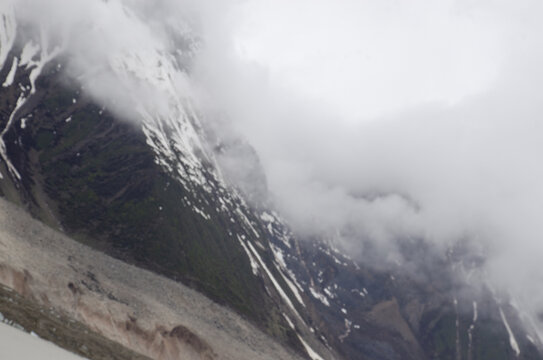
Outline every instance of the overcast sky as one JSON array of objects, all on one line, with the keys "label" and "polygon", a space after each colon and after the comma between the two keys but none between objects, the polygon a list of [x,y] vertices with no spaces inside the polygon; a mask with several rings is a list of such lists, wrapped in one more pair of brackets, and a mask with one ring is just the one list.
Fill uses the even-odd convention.
[{"label": "overcast sky", "polygon": [[488,88],[495,79],[504,59],[504,31],[492,14],[463,6],[461,2],[449,1],[434,2],[421,0],[406,1],[312,0],[287,1],[248,0],[239,11],[241,19],[234,32],[235,48],[242,59],[255,61],[268,69],[274,82],[330,104],[341,117],[353,121],[373,118],[426,102],[458,103],[466,96],[478,93]]}]

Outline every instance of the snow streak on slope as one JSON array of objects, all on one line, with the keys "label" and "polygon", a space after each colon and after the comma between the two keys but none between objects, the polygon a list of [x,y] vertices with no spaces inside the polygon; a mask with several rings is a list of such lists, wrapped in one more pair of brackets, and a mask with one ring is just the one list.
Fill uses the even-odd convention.
[{"label": "snow streak on slope", "polygon": [[501,318],[509,336],[509,342],[511,347],[515,353],[517,357],[520,355],[520,349],[518,344],[509,324],[505,315],[501,307],[500,306],[499,310]]},{"label": "snow streak on slope", "polygon": [[18,59],[19,58],[15,57],[12,64],[11,68],[3,84],[2,85],[3,87],[7,87],[11,85],[12,85],[14,78],[18,65]]},{"label": "snow streak on slope", "polygon": [[[45,66],[62,52],[62,47],[57,45],[51,48],[50,39],[50,35],[45,27],[40,25],[38,35],[39,40],[37,44],[33,39],[28,39],[20,55],[20,62],[18,57],[14,55],[10,69],[3,83],[3,87],[11,86],[14,81],[15,76],[19,67],[24,67],[25,70],[29,70],[28,80],[30,84],[29,88],[18,84],[21,91],[15,105],[10,114],[4,127],[0,133],[0,155],[6,164],[10,173],[19,180],[21,180],[21,176],[8,157],[4,138],[15,120],[19,110],[24,106],[27,101],[36,91],[36,81],[42,72]],[[8,2],[4,4],[0,11],[0,70],[7,65],[7,61],[16,41],[17,29],[17,22],[14,6]]]}]

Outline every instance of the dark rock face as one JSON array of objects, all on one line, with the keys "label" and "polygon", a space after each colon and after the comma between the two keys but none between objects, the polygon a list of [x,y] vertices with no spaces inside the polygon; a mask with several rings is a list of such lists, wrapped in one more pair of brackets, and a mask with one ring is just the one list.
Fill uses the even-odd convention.
[{"label": "dark rock face", "polygon": [[[195,195],[169,176],[156,164],[152,150],[147,146],[143,133],[134,124],[116,120],[113,116],[80,95],[78,89],[63,82],[56,70],[56,64],[51,64],[37,84],[39,90],[28,104],[17,112],[17,120],[5,137],[9,157],[21,175],[22,180],[13,182],[19,192],[11,199],[23,202],[33,214],[53,226],[57,226],[84,242],[120,258],[182,281],[203,291],[217,301],[229,304],[242,313],[266,323],[270,299],[265,298],[261,282],[252,275],[248,260],[236,240],[228,236],[228,230],[237,228],[225,216],[218,216],[208,221],[193,211],[183,200],[196,201]],[[4,111],[8,112],[13,106],[13,102],[5,101]],[[8,89],[3,89],[2,99],[9,99]],[[29,118],[26,126],[21,128],[21,118]],[[210,202],[217,207],[216,199],[209,198]],[[204,209],[212,213],[213,208],[209,206]]]},{"label": "dark rock face", "polygon": [[[123,260],[154,271],[194,287],[216,301],[231,307],[267,332],[300,352],[305,353],[300,337],[325,358],[370,359],[539,359],[538,342],[529,341],[515,310],[509,305],[501,305],[489,291],[477,289],[473,295],[462,295],[449,259],[433,253],[416,242],[405,247],[406,257],[424,258],[429,264],[417,264],[422,276],[415,278],[399,266],[390,271],[381,271],[349,258],[321,239],[298,241],[281,219],[269,210],[251,207],[245,197],[258,201],[265,188],[265,178],[250,169],[258,164],[258,159],[250,155],[248,168],[240,174],[252,182],[240,192],[215,175],[213,162],[200,153],[202,181],[179,175],[171,159],[165,159],[148,143],[154,139],[139,122],[121,119],[86,96],[78,84],[66,80],[62,58],[55,58],[44,67],[31,94],[30,67],[18,67],[12,85],[0,88],[0,128],[6,129],[3,136],[7,157],[0,165],[0,194],[26,207],[35,217],[89,245]],[[0,71],[0,79],[4,80],[23,48],[15,46]],[[520,350],[517,357],[502,316],[507,316]],[[175,328],[171,336],[191,336],[181,328]],[[172,158],[180,160],[187,155],[179,150]],[[7,159],[18,172],[9,171]],[[26,101],[17,109],[21,95]],[[248,146],[233,142],[230,147]],[[203,140],[206,132],[197,128]]]}]

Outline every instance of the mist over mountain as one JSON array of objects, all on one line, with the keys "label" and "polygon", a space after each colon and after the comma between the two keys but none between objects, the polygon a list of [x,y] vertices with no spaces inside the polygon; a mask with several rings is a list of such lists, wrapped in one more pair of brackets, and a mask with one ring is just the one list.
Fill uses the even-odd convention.
[{"label": "mist over mountain", "polygon": [[[433,4],[420,0],[408,3],[356,1],[231,1],[53,0],[5,0],[0,9],[7,19],[16,19],[17,25],[4,20],[0,42],[0,66],[4,88],[11,88],[19,71],[28,71],[29,87],[16,100],[17,107],[6,117],[0,145],[9,176],[21,179],[23,157],[12,162],[7,138],[22,117],[29,125],[35,120],[24,113],[32,104],[40,77],[55,74],[47,67],[58,60],[59,83],[47,89],[63,86],[78,88],[75,93],[125,124],[143,130],[145,141],[153,150],[156,162],[172,178],[155,188],[177,181],[195,197],[182,200],[208,222],[223,206],[232,211],[212,227],[231,235],[237,232],[223,223],[250,223],[247,236],[280,227],[307,246],[320,247],[323,241],[374,272],[403,272],[406,277],[429,285],[447,261],[452,270],[452,286],[433,291],[453,296],[455,312],[478,313],[475,306],[457,310],[457,297],[494,297],[497,303],[493,318],[502,321],[504,304],[515,309],[529,336],[541,335],[543,307],[540,256],[543,252],[543,226],[538,216],[543,212],[543,170],[540,159],[543,149],[543,73],[540,67],[543,56],[543,4],[528,0],[515,2],[485,1],[476,4],[461,0]],[[235,239],[248,255],[252,268],[264,268],[250,242],[240,235]],[[308,275],[306,292],[321,300],[312,276]],[[236,190],[223,201],[213,194],[228,193],[230,185]],[[280,214],[266,227],[273,210]],[[322,272],[316,268],[302,270],[309,274]],[[52,150],[52,159],[65,148]],[[73,120],[69,110],[64,125]],[[124,196],[122,190],[108,201]],[[20,54],[8,53],[13,46]]]}]

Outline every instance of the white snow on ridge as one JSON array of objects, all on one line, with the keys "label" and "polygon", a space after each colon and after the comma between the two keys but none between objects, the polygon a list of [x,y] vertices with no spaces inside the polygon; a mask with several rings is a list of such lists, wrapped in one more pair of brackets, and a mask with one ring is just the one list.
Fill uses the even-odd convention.
[{"label": "white snow on ridge", "polygon": [[326,296],[322,294],[317,291],[312,287],[309,287],[310,292],[312,295],[312,296],[321,301],[324,305],[329,307],[330,305],[330,304]]},{"label": "white snow on ridge", "polygon": [[328,286],[323,289],[323,290],[327,296],[331,299],[332,299],[336,298],[336,294],[334,294],[330,286]]},{"label": "white snow on ridge", "polygon": [[[18,64],[18,58],[16,57],[14,57],[11,68],[3,84],[1,85],[4,87],[8,87],[13,84],[14,78],[17,70]],[[0,68],[1,70],[1,66]]]},{"label": "white snow on ridge", "polygon": [[283,272],[280,267],[277,267],[277,268],[283,279],[287,285],[291,290],[297,300],[301,305],[305,307],[306,306],[303,300],[296,287],[290,280]]},{"label": "white snow on ridge", "polygon": [[274,217],[266,212],[263,212],[260,217],[262,221],[270,223],[276,222],[275,221]]},{"label": "white snow on ridge", "polygon": [[244,240],[238,235],[237,236],[238,240],[246,253],[249,259],[253,274],[256,276],[258,273],[259,266],[257,262],[245,244]]},{"label": "white snow on ridge", "polygon": [[2,69],[7,58],[13,46],[15,40],[16,34],[16,22],[13,4],[9,1],[5,2],[3,1],[0,5],[0,69]]},{"label": "white snow on ridge", "polygon": [[520,355],[520,349],[515,337],[509,325],[505,315],[501,307],[499,309],[501,318],[507,331],[508,332],[510,345],[517,357]]},{"label": "white snow on ridge", "polygon": [[293,323],[290,319],[286,314],[282,313],[283,316],[292,330],[295,330],[295,327]]},{"label": "white snow on ridge", "polygon": [[268,276],[274,286],[278,292],[285,302],[287,304],[300,320],[303,320],[299,314],[290,299],[272,274],[256,250],[250,242],[247,242],[248,247],[249,247],[261,266],[264,270]]},{"label": "white snow on ridge", "polygon": [[192,207],[194,211],[195,212],[200,215],[206,220],[210,220],[211,217],[202,210],[195,206]]},{"label": "white snow on ridge", "polygon": [[18,179],[21,180],[21,177],[19,173],[8,157],[7,153],[7,149],[3,138],[11,126],[14,120],[16,112],[23,106],[26,101],[26,99],[23,94],[20,94],[15,107],[11,113],[9,117],[5,127],[0,134],[0,155],[6,164],[10,173]]},{"label": "white snow on ridge", "polygon": [[270,247],[276,261],[281,267],[285,269],[287,268],[286,263],[284,259],[284,255],[282,250],[276,246],[270,243]]},{"label": "white snow on ridge", "polygon": [[297,336],[304,347],[309,356],[312,360],[325,360],[315,351],[304,341],[300,335]]},{"label": "white snow on ridge", "polygon": [[[28,89],[23,87],[19,84],[21,91],[15,106],[11,113],[5,126],[0,133],[0,155],[6,164],[10,173],[15,177],[20,180],[21,176],[8,157],[4,136],[9,130],[15,120],[16,115],[26,102],[29,96],[35,93],[35,83],[45,65],[54,58],[61,52],[61,47],[56,47],[49,53],[49,39],[46,29],[40,26],[40,45],[35,45],[32,41],[27,43],[24,47],[19,61],[17,57],[14,58],[11,68],[2,86],[6,87],[12,85],[17,68],[26,65],[26,69],[32,69],[29,74],[30,88],[30,93],[27,95]],[[2,69],[9,53],[12,49],[15,39],[17,23],[12,2],[8,2],[0,5],[0,69]],[[38,51],[40,55],[36,61],[35,59]]]},{"label": "white snow on ridge", "polygon": [[19,66],[26,66],[27,70],[31,65],[32,59],[39,53],[40,49],[39,45],[34,43],[33,41],[29,41],[24,46],[21,54],[21,58]]},{"label": "white snow on ridge", "polygon": [[255,235],[256,238],[260,238],[259,234],[253,226],[245,214],[238,208],[237,207],[236,211],[240,217],[243,221]]},{"label": "white snow on ridge", "polygon": [[36,89],[34,84],[41,73],[45,65],[55,58],[62,52],[62,46],[57,46],[50,52],[48,52],[50,46],[49,42],[49,38],[46,28],[40,27],[40,55],[39,60],[36,61],[32,59],[27,63],[27,68],[34,67],[30,73],[29,78],[31,85],[31,89],[30,94],[34,94]]}]

